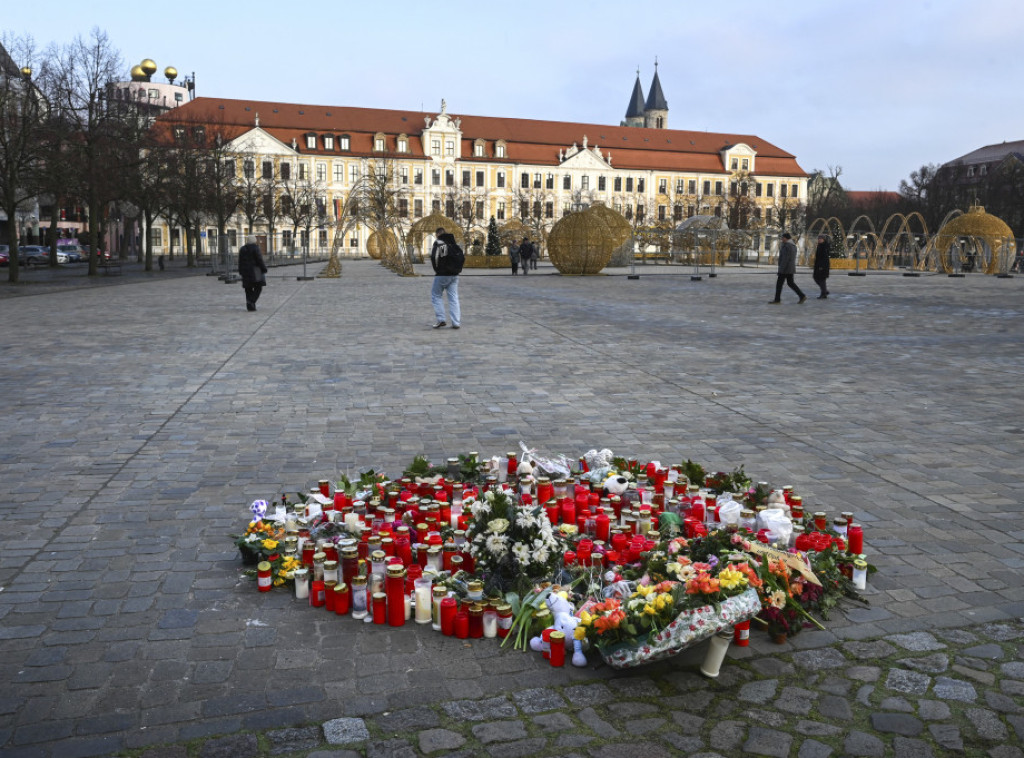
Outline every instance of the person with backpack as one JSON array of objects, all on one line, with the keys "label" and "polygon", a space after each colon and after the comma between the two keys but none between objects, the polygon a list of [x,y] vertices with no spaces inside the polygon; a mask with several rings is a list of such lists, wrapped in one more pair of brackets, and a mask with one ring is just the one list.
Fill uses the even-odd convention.
[{"label": "person with backpack", "polygon": [[432,247],[430,255],[431,264],[435,274],[431,292],[431,300],[436,318],[434,329],[446,327],[444,297],[447,292],[449,315],[452,329],[459,329],[461,325],[461,313],[458,292],[458,277],[464,265],[465,255],[452,234],[448,233],[442,226],[436,230],[436,239]]},{"label": "person with backpack", "polygon": [[519,252],[522,270],[524,275],[528,274],[531,259],[534,253],[534,248],[528,237],[524,237],[519,248]]}]

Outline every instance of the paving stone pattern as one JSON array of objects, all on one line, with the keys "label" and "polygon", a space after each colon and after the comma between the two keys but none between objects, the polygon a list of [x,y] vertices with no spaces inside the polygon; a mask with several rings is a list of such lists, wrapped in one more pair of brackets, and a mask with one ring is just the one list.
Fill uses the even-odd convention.
[{"label": "paving stone pattern", "polygon": [[[895,272],[832,278],[830,300],[768,307],[775,278],[770,268],[726,268],[698,283],[677,267],[643,267],[638,281],[624,274],[583,278],[469,272],[462,279],[463,329],[432,331],[428,277],[397,278],[370,261],[347,262],[340,280],[297,281],[295,269],[275,269],[256,313],[246,313],[240,287],[175,269],[164,276],[127,269],[103,284],[35,271],[19,287],[0,286],[0,322],[7,324],[0,365],[0,589],[0,755],[15,756],[252,756],[561,755],[1020,756],[1024,731],[1024,582],[1024,530],[1020,530],[1024,279],[904,277]],[[262,594],[244,577],[228,536],[244,526],[249,502],[373,466],[396,474],[420,452],[436,460],[471,450],[497,455],[523,441],[545,453],[577,455],[596,445],[669,463],[688,458],[797,488],[811,510],[853,511],[865,526],[867,551],[876,566],[865,605],[834,611],[825,632],[809,630],[778,647],[755,630],[750,648],[732,648],[719,680],[698,676],[702,647],[636,672],[613,672],[592,655],[589,667],[554,670],[538,656],[500,650],[495,643],[457,641],[417,628],[376,628],[301,606],[283,590]]]}]

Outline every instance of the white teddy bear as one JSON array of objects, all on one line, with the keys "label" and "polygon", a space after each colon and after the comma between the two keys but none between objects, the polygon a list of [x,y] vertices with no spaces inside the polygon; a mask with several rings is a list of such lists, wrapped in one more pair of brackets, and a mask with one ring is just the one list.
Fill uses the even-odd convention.
[{"label": "white teddy bear", "polygon": [[[546,602],[553,616],[553,625],[548,628],[563,632],[567,646],[571,640],[573,647],[573,653],[571,659],[572,664],[577,667],[585,667],[587,663],[582,641],[575,639],[575,630],[579,623],[579,618],[573,614],[573,607],[565,595],[552,592],[547,598]],[[536,652],[543,652],[549,649],[549,644],[543,641],[541,636],[531,638],[530,643],[531,649]]]}]

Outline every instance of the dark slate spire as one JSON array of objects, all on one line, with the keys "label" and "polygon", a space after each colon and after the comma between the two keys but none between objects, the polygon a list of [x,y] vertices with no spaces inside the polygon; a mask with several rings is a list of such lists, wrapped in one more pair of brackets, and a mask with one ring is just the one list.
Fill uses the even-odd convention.
[{"label": "dark slate spire", "polygon": [[625,117],[626,119],[643,118],[644,114],[644,97],[638,71],[637,76]]},{"label": "dark slate spire", "polygon": [[661,87],[657,71],[657,63],[655,63],[655,71],[648,97],[646,103],[646,110],[668,110],[668,106]]}]

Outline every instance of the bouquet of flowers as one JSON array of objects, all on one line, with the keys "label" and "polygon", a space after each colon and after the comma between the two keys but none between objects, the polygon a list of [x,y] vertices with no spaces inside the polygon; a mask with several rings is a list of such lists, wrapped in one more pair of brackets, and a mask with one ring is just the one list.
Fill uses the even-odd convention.
[{"label": "bouquet of flowers", "polygon": [[492,489],[468,506],[474,518],[467,529],[466,539],[478,573],[482,575],[487,593],[497,592],[502,595],[511,590],[523,597],[536,582],[552,578],[561,563],[564,549],[560,538],[553,529],[541,506],[523,506],[514,494],[506,490]]},{"label": "bouquet of flowers", "polygon": [[284,537],[284,530],[280,525],[262,520],[269,504],[264,500],[255,500],[250,508],[254,518],[248,525],[244,533],[234,536],[235,543],[241,553],[244,563],[248,565],[254,565],[258,562],[276,557],[279,552],[279,543]]}]

